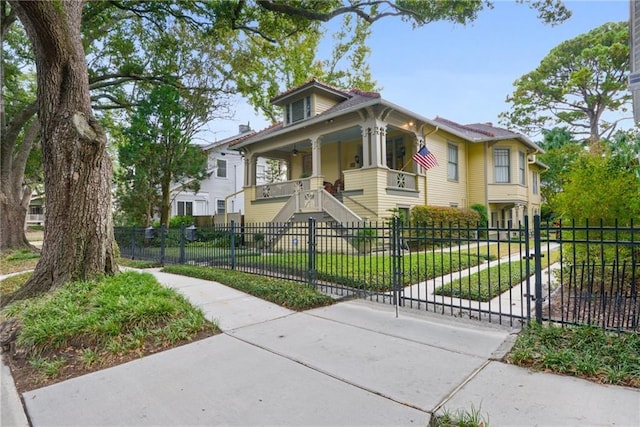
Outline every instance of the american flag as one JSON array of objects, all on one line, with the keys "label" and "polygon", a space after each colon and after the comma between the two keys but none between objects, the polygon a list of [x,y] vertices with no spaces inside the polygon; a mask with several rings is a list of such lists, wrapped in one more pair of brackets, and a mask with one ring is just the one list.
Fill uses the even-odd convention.
[{"label": "american flag", "polygon": [[420,149],[413,155],[412,159],[421,166],[426,169],[439,165],[434,155],[427,149],[426,145],[422,145]]}]

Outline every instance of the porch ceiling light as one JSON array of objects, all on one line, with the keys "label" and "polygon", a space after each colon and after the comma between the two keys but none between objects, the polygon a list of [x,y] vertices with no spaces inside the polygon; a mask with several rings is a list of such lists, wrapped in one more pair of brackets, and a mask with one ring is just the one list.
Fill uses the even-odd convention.
[{"label": "porch ceiling light", "polygon": [[295,157],[296,155],[297,157],[298,151],[295,147],[295,144],[294,147],[292,151],[292,155]]}]

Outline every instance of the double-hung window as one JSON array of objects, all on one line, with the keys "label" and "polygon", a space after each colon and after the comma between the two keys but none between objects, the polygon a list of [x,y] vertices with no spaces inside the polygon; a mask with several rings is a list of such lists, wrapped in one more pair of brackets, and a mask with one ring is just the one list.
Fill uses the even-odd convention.
[{"label": "double-hung window", "polygon": [[193,202],[189,202],[179,201],[177,204],[178,212],[176,213],[180,216],[192,216],[193,214]]},{"label": "double-hung window", "polygon": [[525,170],[526,166],[526,156],[524,152],[520,151],[518,152],[519,164],[518,163],[519,171],[519,184],[524,186],[525,184],[526,186],[526,174]]},{"label": "double-hung window", "polygon": [[227,160],[217,159],[217,169],[216,176],[220,178],[226,178],[227,176]]},{"label": "double-hung window", "polygon": [[497,183],[510,183],[510,150],[506,148],[494,148],[494,181]]},{"label": "double-hung window", "polygon": [[216,202],[216,214],[224,214],[225,212],[225,200],[223,199],[218,199]]},{"label": "double-hung window", "polygon": [[311,117],[311,96],[306,97],[298,100],[286,105],[286,123],[291,124],[305,119]]},{"label": "double-hung window", "polygon": [[454,144],[448,143],[448,157],[447,176],[448,180],[458,181],[459,177],[458,168],[459,165],[458,160],[458,146]]},{"label": "double-hung window", "polygon": [[538,184],[538,173],[536,172],[532,172],[532,193],[535,195],[537,195],[539,191]]}]

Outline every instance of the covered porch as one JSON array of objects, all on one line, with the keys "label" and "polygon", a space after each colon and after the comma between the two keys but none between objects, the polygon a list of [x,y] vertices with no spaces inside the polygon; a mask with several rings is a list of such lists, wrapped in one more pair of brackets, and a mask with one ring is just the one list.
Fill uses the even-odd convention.
[{"label": "covered porch", "polygon": [[[416,126],[412,121],[393,124],[376,120],[355,124],[340,124],[330,120],[323,132],[303,137],[283,136],[259,147],[253,147],[245,152],[245,200],[247,221],[270,221],[287,220],[288,211],[284,209],[286,203],[294,198],[297,202],[290,202],[296,212],[313,209],[326,210],[323,205],[330,202],[336,210],[345,208],[356,216],[345,213],[334,219],[368,220],[376,221],[389,216],[389,209],[417,204],[424,199],[426,179],[422,170],[412,159],[413,154],[418,150],[423,141],[422,131],[424,126]],[[287,162],[287,180],[256,185],[256,164],[258,156]]]}]

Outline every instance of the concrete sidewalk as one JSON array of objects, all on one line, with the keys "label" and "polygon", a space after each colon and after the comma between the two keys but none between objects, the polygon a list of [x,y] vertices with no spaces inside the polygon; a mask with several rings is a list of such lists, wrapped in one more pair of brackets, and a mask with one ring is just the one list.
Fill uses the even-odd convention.
[{"label": "concrete sidewalk", "polygon": [[[432,314],[402,311],[397,319],[393,307],[359,301],[342,302],[332,306],[300,313],[290,311],[216,283],[153,271],[160,282],[181,292],[221,326],[223,334],[122,365],[26,393],[23,398],[33,426],[77,425],[427,425],[433,412],[479,409],[492,425],[603,425],[640,426],[640,391],[623,387],[605,386],[569,377],[530,372],[498,361],[514,337],[513,331],[477,322],[465,321]],[[2,426],[5,421],[3,400]]]}]

